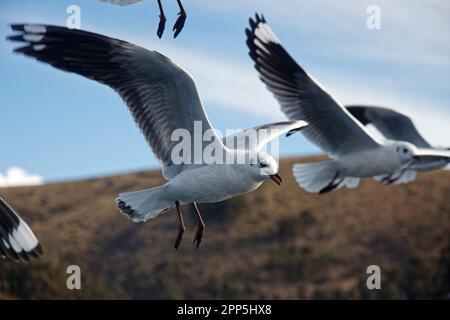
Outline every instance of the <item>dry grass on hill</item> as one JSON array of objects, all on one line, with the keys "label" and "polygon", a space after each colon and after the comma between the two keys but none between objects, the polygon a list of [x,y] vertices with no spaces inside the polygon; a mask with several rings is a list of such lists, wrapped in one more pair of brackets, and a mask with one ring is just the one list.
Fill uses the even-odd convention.
[{"label": "dry grass on hill", "polygon": [[[204,241],[197,251],[192,246],[196,225],[189,207],[184,208],[188,229],[180,249],[176,252],[173,247],[177,231],[177,216],[171,212],[144,224],[134,224],[118,212],[113,201],[117,193],[145,188],[164,183],[159,171],[149,171],[97,179],[40,186],[2,189],[0,194],[11,202],[30,224],[41,241],[45,251],[44,259],[28,264],[15,264],[0,260],[0,299],[19,298],[106,298],[158,299],[163,298],[214,299],[221,298],[382,298],[446,298],[450,290],[450,172],[442,171],[420,174],[416,183],[399,186],[385,186],[366,178],[356,190],[343,189],[323,196],[308,194],[298,188],[291,174],[292,163],[312,159],[283,159],[280,172],[285,182],[281,187],[268,181],[256,192],[217,204],[200,205],[207,226]],[[382,268],[382,290],[370,291],[366,288],[366,268],[373,263]],[[82,291],[66,289],[66,267],[71,264],[80,265],[82,272]]]}]

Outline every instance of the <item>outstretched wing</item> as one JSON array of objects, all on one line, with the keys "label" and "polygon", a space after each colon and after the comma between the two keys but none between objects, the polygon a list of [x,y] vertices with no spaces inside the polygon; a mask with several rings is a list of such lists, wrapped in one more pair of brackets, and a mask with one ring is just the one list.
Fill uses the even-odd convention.
[{"label": "outstretched wing", "polygon": [[290,120],[305,120],[309,125],[302,132],[307,138],[327,152],[335,155],[344,154],[349,152],[377,147],[378,143],[352,115],[343,107],[295,62],[283,47],[263,17],[256,16],[256,20],[250,19],[250,29],[246,29],[247,41],[249,52],[261,79],[279,102],[281,109]]},{"label": "outstretched wing", "polygon": [[12,29],[20,34],[8,36],[8,40],[25,43],[23,47],[18,47],[14,51],[47,63],[59,69],[76,73],[109,86],[120,95],[129,108],[137,124],[143,133],[156,156],[163,162],[163,175],[168,179],[178,174],[185,164],[174,164],[171,159],[171,150],[178,142],[171,138],[174,131],[178,129],[185,129],[190,133],[194,133],[194,123],[198,122],[201,134],[208,130],[212,130],[199,97],[195,83],[192,77],[172,60],[155,51],[151,51],[124,41],[85,31],[47,25],[25,24],[13,24]]},{"label": "outstretched wing", "polygon": [[442,149],[432,149],[420,148],[416,151],[415,155],[418,162],[418,163],[428,161],[426,162],[443,160],[449,162],[450,162],[450,150]]},{"label": "outstretched wing", "polygon": [[0,198],[0,257],[13,261],[29,261],[31,257],[38,258],[44,253],[37,239],[32,231],[27,224],[4,199]]},{"label": "outstretched wing", "polygon": [[414,125],[413,121],[407,116],[391,109],[372,106],[352,105],[345,108],[364,125],[372,124],[388,139],[393,140],[410,142],[420,148],[431,148],[431,146],[420,134]]},{"label": "outstretched wing", "polygon": [[235,134],[229,135],[223,138],[223,144],[230,149],[238,149],[250,151],[257,151],[262,149],[267,144],[274,139],[284,134],[288,136],[302,129],[309,124],[304,121],[287,121],[285,122],[271,123],[240,131]]}]

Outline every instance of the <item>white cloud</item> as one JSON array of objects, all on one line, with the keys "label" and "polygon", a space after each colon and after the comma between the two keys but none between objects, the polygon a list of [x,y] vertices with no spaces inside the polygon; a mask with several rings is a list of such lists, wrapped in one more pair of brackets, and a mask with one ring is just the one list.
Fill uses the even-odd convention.
[{"label": "white cloud", "polygon": [[39,185],[43,183],[43,178],[37,174],[29,173],[25,170],[17,166],[13,166],[6,170],[5,174],[0,174],[0,187],[26,186],[35,185]]}]

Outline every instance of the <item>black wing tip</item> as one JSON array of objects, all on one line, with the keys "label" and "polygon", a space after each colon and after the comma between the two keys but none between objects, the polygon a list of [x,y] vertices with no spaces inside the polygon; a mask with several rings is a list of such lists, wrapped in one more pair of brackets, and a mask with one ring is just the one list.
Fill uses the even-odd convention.
[{"label": "black wing tip", "polygon": [[10,23],[9,26],[14,33],[5,37],[6,40],[9,41],[16,43],[24,43],[25,45],[13,48],[13,52],[16,53],[25,53],[30,47],[30,42],[25,39],[24,36],[28,33],[25,29],[26,26],[40,26],[45,27],[45,25],[36,23]]},{"label": "black wing tip", "polygon": [[127,203],[121,200],[117,200],[116,203],[116,204],[118,208],[121,212],[121,213],[126,215],[131,216],[135,215],[137,213],[131,206],[126,204]]},{"label": "black wing tip", "polygon": [[286,133],[286,137],[289,137],[298,132],[302,130],[305,127],[298,127],[300,128],[296,128],[291,130]]},{"label": "black wing tip", "polygon": [[39,242],[36,247],[35,247],[30,251],[26,251],[17,252],[11,249],[7,249],[3,245],[1,258],[6,259],[4,260],[16,263],[28,263],[35,259],[40,259],[44,254],[44,252]]},{"label": "black wing tip", "polygon": [[23,39],[23,36],[19,34],[14,34],[16,35],[9,35],[5,37],[5,40],[10,41],[22,41],[19,39]]},{"label": "black wing tip", "polygon": [[255,13],[255,17],[250,17],[249,20],[250,27],[252,31],[256,31],[255,30],[259,24],[260,23],[266,23],[266,21],[264,15],[262,14]]},{"label": "black wing tip", "polygon": [[7,201],[2,198],[0,198],[0,225],[2,225],[7,228],[8,231],[15,228],[19,225],[21,219],[18,213],[9,205]]},{"label": "black wing tip", "polygon": [[10,27],[12,31],[24,31],[24,28],[25,24],[23,23],[10,23],[9,26]]},{"label": "black wing tip", "polygon": [[33,255],[33,257],[38,258],[39,258],[44,255],[44,251],[40,243],[36,244],[38,245],[29,253]]},{"label": "black wing tip", "polygon": [[249,18],[249,22],[251,30],[254,31],[256,28],[256,22],[252,19],[254,18]]},{"label": "black wing tip", "polygon": [[6,245],[1,240],[2,238],[7,239],[9,234],[22,223],[27,224],[14,209],[10,206],[6,200],[0,197],[0,252],[3,257],[7,260],[15,262],[28,262],[34,258],[38,258],[44,254],[43,250],[39,242],[37,242],[36,246],[29,251],[23,251],[17,252],[13,250],[11,244]]},{"label": "black wing tip", "polygon": [[256,21],[257,24],[261,22],[263,23],[267,22],[266,21],[263,14],[255,13],[255,17]]},{"label": "black wing tip", "polygon": [[9,26],[13,32],[14,31],[28,33],[44,33],[36,30],[35,31],[31,30],[26,30],[26,27],[41,27],[46,29],[49,28],[54,27],[58,27],[58,26],[46,24],[44,23],[10,23]]}]

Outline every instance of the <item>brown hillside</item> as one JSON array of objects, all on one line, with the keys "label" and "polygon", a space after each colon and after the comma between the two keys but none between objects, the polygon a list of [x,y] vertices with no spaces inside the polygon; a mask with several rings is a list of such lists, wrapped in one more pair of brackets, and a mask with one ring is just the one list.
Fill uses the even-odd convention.
[{"label": "brown hillside", "polygon": [[[197,251],[192,245],[196,224],[189,206],[183,207],[188,228],[180,249],[176,252],[173,247],[177,231],[177,216],[172,211],[144,224],[135,224],[118,213],[113,201],[117,193],[156,186],[164,182],[158,170],[96,179],[31,187],[1,189],[0,194],[11,202],[31,226],[42,243],[45,253],[43,259],[27,264],[16,264],[0,260],[0,298],[135,298],[139,299],[168,298],[209,299],[226,298],[433,298],[446,298],[450,290],[450,171],[441,171],[419,174],[417,182],[400,186],[385,186],[366,178],[356,190],[343,189],[323,196],[309,194],[299,189],[291,174],[291,166],[300,159],[283,159],[280,171],[285,183],[280,187],[269,181],[254,193],[213,205],[200,205],[207,226],[204,241]],[[369,291],[366,287],[366,267],[374,263],[382,268],[382,290]],[[66,290],[66,267],[71,264],[80,265],[82,272],[82,290]]]}]

